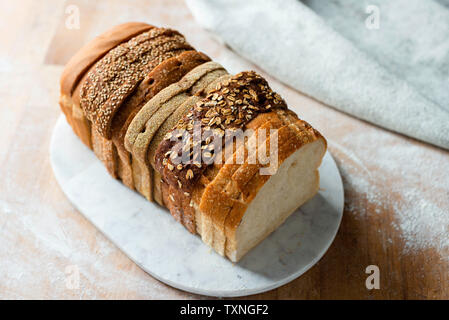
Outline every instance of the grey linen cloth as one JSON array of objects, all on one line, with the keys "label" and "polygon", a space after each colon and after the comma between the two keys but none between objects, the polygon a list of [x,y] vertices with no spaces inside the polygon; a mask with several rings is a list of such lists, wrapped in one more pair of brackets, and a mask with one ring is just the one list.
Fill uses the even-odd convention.
[{"label": "grey linen cloth", "polygon": [[[211,31],[237,52],[283,82],[335,108],[388,129],[449,149],[449,0],[303,0],[185,0],[196,20],[205,28]],[[373,27],[373,11],[367,11],[367,5],[378,7],[378,28]]]}]

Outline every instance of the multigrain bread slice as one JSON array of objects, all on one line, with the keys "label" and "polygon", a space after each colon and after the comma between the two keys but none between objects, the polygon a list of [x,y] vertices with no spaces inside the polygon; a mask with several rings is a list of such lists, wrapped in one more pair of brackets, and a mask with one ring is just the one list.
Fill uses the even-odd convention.
[{"label": "multigrain bread slice", "polygon": [[112,119],[111,129],[112,133],[112,140],[118,155],[118,163],[119,177],[125,185],[134,190],[134,181],[132,172],[131,155],[125,148],[124,143],[126,132],[132,120],[142,107],[147,102],[164,88],[180,80],[183,76],[196,67],[210,60],[205,54],[192,50],[182,52],[178,55],[164,61],[150,71],[132,94],[123,104]]},{"label": "multigrain bread slice", "polygon": [[79,50],[69,61],[66,65],[60,79],[60,106],[65,115],[68,122],[72,127],[74,131],[85,145],[92,149],[90,122],[86,119],[84,114],[79,105],[79,98],[77,102],[72,101],[72,95],[79,96],[80,85],[82,77],[87,74],[94,64],[113,48],[135,36],[154,27],[145,23],[132,22],[118,25],[97,37]]},{"label": "multigrain bread slice", "polygon": [[157,132],[163,124],[188,98],[205,88],[209,83],[226,74],[226,72],[222,66],[214,62],[207,62],[197,67],[184,76],[180,81],[169,86],[161,91],[149,101],[145,105],[137,114],[133,119],[128,128],[125,138],[125,147],[132,155],[132,169],[134,177],[134,183],[137,190],[149,200],[153,201],[153,178],[152,169],[148,156],[148,151]]}]

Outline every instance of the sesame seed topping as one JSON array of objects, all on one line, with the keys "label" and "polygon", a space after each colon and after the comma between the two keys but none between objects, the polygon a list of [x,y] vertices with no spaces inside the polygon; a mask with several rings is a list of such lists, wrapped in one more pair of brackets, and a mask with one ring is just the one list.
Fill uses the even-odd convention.
[{"label": "sesame seed topping", "polygon": [[139,35],[109,51],[95,66],[88,74],[86,81],[82,85],[80,93],[80,104],[87,117],[95,126],[99,133],[105,137],[110,139],[110,128],[112,120],[117,110],[128,96],[144,78],[146,74],[163,61],[191,48],[180,34],[169,29],[159,28],[153,28]]}]

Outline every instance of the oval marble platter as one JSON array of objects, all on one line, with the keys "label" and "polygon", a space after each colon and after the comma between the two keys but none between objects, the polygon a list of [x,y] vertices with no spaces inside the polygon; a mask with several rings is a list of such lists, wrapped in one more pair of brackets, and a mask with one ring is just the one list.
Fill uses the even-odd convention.
[{"label": "oval marble platter", "polygon": [[331,244],[338,230],[342,217],[344,202],[343,186],[338,169],[331,155],[327,151],[320,169],[320,190],[318,194],[289,217],[284,224],[251,251],[239,263],[233,263],[217,254],[201,241],[200,237],[192,235],[173,219],[166,209],[151,203],[110,176],[102,164],[94,155],[75,135],[63,116],[58,119],[52,136],[50,148],[50,157],[55,176],[63,191],[76,208],[131,259],[153,277],[173,287],[193,293],[221,297],[231,297],[242,296],[264,292],[281,286],[297,278],[319,261]]}]

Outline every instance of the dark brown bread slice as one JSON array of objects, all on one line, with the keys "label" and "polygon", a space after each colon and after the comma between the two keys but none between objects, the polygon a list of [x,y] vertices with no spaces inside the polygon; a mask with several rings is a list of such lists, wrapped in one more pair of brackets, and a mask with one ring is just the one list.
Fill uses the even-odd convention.
[{"label": "dark brown bread slice", "polygon": [[132,163],[135,187],[143,195],[149,200],[153,201],[152,172],[152,168],[147,157],[149,148],[154,137],[157,131],[167,118],[181,106],[183,102],[197,92],[192,92],[193,87],[199,90],[203,89],[195,85],[206,75],[213,72],[219,77],[226,73],[222,66],[213,62],[207,62],[193,69],[180,80],[161,91],[146,104],[133,119],[127,131],[125,138],[125,147],[132,155]]},{"label": "dark brown bread slice", "polygon": [[[192,92],[196,92],[196,94],[187,99],[178,109],[169,116],[157,131],[149,148],[148,149],[148,158],[150,163],[153,168],[155,167],[155,156],[157,148],[160,143],[164,138],[165,134],[173,128],[181,118],[187,114],[190,108],[206,96],[209,91],[216,87],[216,85],[229,79],[232,75],[227,74],[220,76],[221,71],[216,71],[207,74],[198,81],[192,88]],[[156,170],[153,170],[153,193],[155,201],[161,205],[165,205],[169,202],[164,202],[164,198],[162,186],[162,181],[160,173]]]},{"label": "dark brown bread slice", "polygon": [[[108,146],[102,149],[103,154],[99,156],[103,160],[105,165],[108,169],[109,173],[115,178],[119,177],[123,179],[122,181],[128,186],[132,186],[132,175],[130,171],[132,168],[128,166],[128,162],[122,162],[121,159],[126,159],[126,155],[121,154],[119,155],[116,145],[109,139],[105,137],[99,132],[98,127],[96,123],[91,127],[100,134],[94,137],[101,140],[105,140],[101,145]],[[183,52],[183,50],[175,50],[163,54],[155,59],[147,65],[149,67],[158,65],[162,61],[177,55]],[[117,100],[113,103],[116,103],[116,110],[121,106],[123,101],[125,101],[127,96],[132,96],[133,92],[134,91],[130,91],[120,99]],[[117,175],[120,169],[121,175]],[[110,118],[109,122],[113,122]],[[98,116],[97,120],[101,118]],[[115,171],[110,171],[109,169],[113,170]]]},{"label": "dark brown bread slice", "polygon": [[192,50],[183,52],[177,56],[166,60],[152,70],[139,85],[133,93],[124,103],[114,116],[111,127],[112,135],[112,140],[117,150],[119,158],[120,177],[124,184],[133,189],[134,189],[131,161],[131,155],[126,149],[124,145],[124,139],[129,125],[134,117],[147,101],[148,101],[160,91],[166,87],[180,80],[184,75],[197,66],[211,60],[205,54]]},{"label": "dark brown bread slice", "polygon": [[[131,169],[126,162],[119,161],[123,158],[123,155],[119,155],[116,145],[114,144],[112,140],[106,138],[98,131],[98,127],[94,125],[91,126],[92,143],[94,144],[97,143],[103,147],[100,149],[93,149],[98,158],[102,160],[109,173],[115,178],[122,178],[124,183],[128,186],[132,186],[132,174],[129,172]],[[183,51],[176,50],[164,54],[156,59],[149,64],[153,65],[157,65],[162,60],[173,56]],[[134,92],[129,92],[130,96]]]},{"label": "dark brown bread slice", "polygon": [[[80,95],[80,103],[87,116],[90,120],[94,119],[96,109],[106,101],[117,87],[113,85],[129,77],[132,70],[127,70],[133,63],[139,63],[144,56],[147,55],[158,45],[167,41],[173,36],[181,37],[180,35],[171,30],[157,28],[153,28],[148,31],[140,34],[126,42],[124,42],[111,50],[100,60],[96,64],[89,72],[82,84]],[[119,74],[124,73],[124,75]]]}]

